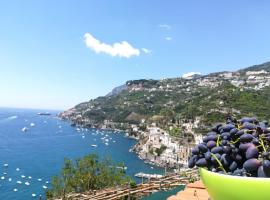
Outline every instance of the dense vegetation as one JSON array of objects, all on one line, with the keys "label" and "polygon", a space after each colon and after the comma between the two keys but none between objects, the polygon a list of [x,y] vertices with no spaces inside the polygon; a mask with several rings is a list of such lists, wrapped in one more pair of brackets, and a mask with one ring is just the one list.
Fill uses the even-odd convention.
[{"label": "dense vegetation", "polygon": [[[181,126],[177,126],[186,121],[193,121],[197,118],[201,120],[200,127],[196,130],[203,133],[213,122],[222,121],[228,116],[240,117],[247,116],[256,116],[259,120],[270,119],[270,88],[268,86],[260,90],[249,89],[247,84],[245,89],[233,85],[226,79],[219,75],[223,73],[214,73],[202,77],[215,78],[219,85],[215,87],[204,86],[200,85],[195,81],[201,77],[194,78],[189,80],[181,78],[175,78],[159,80],[148,80],[144,79],[129,81],[125,84],[125,87],[121,86],[121,89],[117,89],[117,93],[94,99],[75,106],[75,115],[80,115],[85,119],[89,119],[89,124],[102,124],[104,120],[121,123],[138,124],[144,119],[148,123],[155,122],[160,127],[167,130],[170,126],[175,124],[177,128],[169,131],[173,136],[177,136],[181,135]],[[246,81],[249,78],[244,73],[249,70],[262,70],[270,71],[270,63],[263,63],[265,64],[253,66],[239,71],[239,79]]]},{"label": "dense vegetation", "polygon": [[76,160],[75,162],[69,159],[65,159],[63,168],[60,175],[52,178],[52,188],[47,191],[46,195],[48,199],[59,197],[64,199],[67,193],[79,193],[87,191],[91,191],[105,188],[109,187],[120,186],[129,183],[130,185],[134,185],[134,181],[130,180],[132,179],[125,174],[123,163],[116,165],[111,159],[107,158],[99,160],[96,154],[91,154]]}]

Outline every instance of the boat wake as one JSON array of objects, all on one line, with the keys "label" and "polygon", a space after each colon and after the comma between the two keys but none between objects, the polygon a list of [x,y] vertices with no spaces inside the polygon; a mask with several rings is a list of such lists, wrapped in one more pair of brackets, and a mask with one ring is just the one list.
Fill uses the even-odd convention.
[{"label": "boat wake", "polygon": [[1,123],[2,121],[2,123],[10,121],[18,118],[18,116],[16,115],[12,116],[11,116],[0,120]]}]

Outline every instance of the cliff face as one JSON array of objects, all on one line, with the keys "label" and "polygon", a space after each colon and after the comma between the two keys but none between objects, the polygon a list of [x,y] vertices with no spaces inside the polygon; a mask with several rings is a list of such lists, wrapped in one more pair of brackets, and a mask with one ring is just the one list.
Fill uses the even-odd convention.
[{"label": "cliff face", "polygon": [[127,81],[123,86],[116,88],[106,96],[100,97],[77,105],[73,108],[60,114],[61,118],[67,119],[77,123],[81,123],[90,126],[103,124],[107,124],[113,128],[117,128],[117,124],[148,124],[154,122],[163,128],[176,124],[180,124],[187,121],[193,121],[200,118],[200,130],[214,122],[223,120],[227,115],[244,116],[256,116],[260,119],[270,119],[270,62],[254,66],[234,72],[218,72],[202,76],[198,75],[182,78],[182,77],[157,80],[146,80],[146,79]]}]

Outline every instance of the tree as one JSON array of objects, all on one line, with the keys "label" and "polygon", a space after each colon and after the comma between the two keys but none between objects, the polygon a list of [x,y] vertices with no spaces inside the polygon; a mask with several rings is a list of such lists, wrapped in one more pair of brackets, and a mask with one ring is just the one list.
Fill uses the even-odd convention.
[{"label": "tree", "polygon": [[99,160],[97,155],[91,154],[81,158],[77,159],[75,162],[70,159],[65,158],[63,167],[59,176],[52,177],[52,189],[48,190],[46,194],[48,199],[60,197],[63,199],[65,199],[66,194],[73,192],[79,193],[87,191],[96,190],[108,187],[120,186],[126,183],[131,181],[131,178],[126,175],[125,172],[123,163],[115,164],[110,158],[106,158]]}]

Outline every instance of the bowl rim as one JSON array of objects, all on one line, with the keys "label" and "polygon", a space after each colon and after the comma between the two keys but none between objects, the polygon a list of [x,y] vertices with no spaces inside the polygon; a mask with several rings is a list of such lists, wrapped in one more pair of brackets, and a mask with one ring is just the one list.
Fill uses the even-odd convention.
[{"label": "bowl rim", "polygon": [[210,171],[204,168],[199,168],[200,175],[202,173],[203,173],[204,170],[206,173],[212,174],[216,176],[218,176],[231,177],[235,179],[245,180],[249,179],[247,180],[269,180],[270,182],[270,176],[269,178],[257,177],[252,177],[236,176],[226,174],[222,174]]}]

